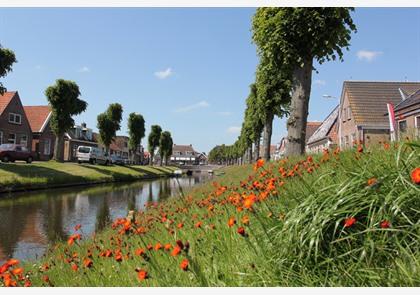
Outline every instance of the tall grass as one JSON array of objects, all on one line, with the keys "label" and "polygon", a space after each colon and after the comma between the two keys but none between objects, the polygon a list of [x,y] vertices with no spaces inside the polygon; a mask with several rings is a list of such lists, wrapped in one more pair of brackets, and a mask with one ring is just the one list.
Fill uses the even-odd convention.
[{"label": "tall grass", "polygon": [[68,240],[53,246],[39,261],[9,261],[0,270],[3,285],[60,286],[143,286],[176,287],[196,286],[207,287],[323,287],[327,286],[350,287],[420,286],[419,222],[420,187],[411,173],[420,166],[420,143],[404,141],[396,145],[384,142],[364,149],[358,146],[345,151],[327,151],[322,155],[296,158],[266,163],[262,160],[252,165],[226,167],[225,174],[206,184],[192,190],[181,192],[180,196],[158,204],[147,203],[142,212],[135,212],[135,219],[123,216],[110,224],[107,230],[89,237],[83,235],[83,225],[75,226],[75,235]]}]

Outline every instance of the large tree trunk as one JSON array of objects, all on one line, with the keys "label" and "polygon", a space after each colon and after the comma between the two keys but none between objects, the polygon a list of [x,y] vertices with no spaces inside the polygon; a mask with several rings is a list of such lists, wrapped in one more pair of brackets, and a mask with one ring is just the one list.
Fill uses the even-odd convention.
[{"label": "large tree trunk", "polygon": [[304,67],[300,68],[296,68],[293,74],[293,84],[291,106],[289,119],[287,120],[288,140],[285,153],[286,157],[295,155],[300,156],[304,154],[305,150],[305,139],[307,120],[311,87],[312,69],[312,59],[305,61]]},{"label": "large tree trunk", "polygon": [[266,161],[270,161],[270,150],[271,144],[272,130],[272,126],[274,118],[274,113],[270,112],[266,114],[267,116],[266,121],[264,125],[263,138],[263,157]]},{"label": "large tree trunk", "polygon": [[254,160],[258,160],[260,156],[260,138],[259,138],[255,140],[254,147]]},{"label": "large tree trunk", "polygon": [[247,162],[248,164],[252,162],[252,143],[250,143],[248,149],[247,148],[248,157]]},{"label": "large tree trunk", "polygon": [[54,151],[53,160],[59,162],[64,162],[64,134],[60,134],[56,136],[56,140],[54,148]]}]

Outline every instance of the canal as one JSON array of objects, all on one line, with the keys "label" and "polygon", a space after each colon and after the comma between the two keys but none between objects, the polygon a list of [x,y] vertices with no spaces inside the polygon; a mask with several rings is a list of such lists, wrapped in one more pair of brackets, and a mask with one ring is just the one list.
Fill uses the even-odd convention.
[{"label": "canal", "polygon": [[196,175],[171,178],[166,178],[128,183],[111,184],[87,187],[76,187],[20,193],[15,193],[5,196],[0,194],[0,265],[11,258],[22,260],[33,260],[43,255],[46,250],[58,241],[64,241],[74,234],[74,229],[78,224],[82,224],[80,233],[84,236],[90,236],[118,218],[126,217],[128,210],[143,211],[147,202],[158,203],[171,197],[178,196],[184,191],[213,178],[212,174],[202,173]]}]

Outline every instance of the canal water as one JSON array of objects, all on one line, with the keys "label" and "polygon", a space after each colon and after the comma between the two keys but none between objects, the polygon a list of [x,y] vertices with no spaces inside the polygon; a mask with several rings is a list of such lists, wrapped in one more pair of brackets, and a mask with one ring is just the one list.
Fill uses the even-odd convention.
[{"label": "canal water", "polygon": [[203,173],[202,175],[185,176],[173,178],[166,178],[128,183],[113,184],[85,187],[76,187],[20,193],[15,193],[8,195],[0,195],[0,265],[11,258],[22,260],[34,260],[43,255],[47,249],[58,241],[64,241],[74,234],[74,229],[78,224],[82,224],[82,228],[78,232],[85,236],[90,236],[118,218],[125,217],[129,210],[139,211],[144,210],[147,201],[157,203],[169,198],[180,195],[180,193],[212,178],[212,174]]}]

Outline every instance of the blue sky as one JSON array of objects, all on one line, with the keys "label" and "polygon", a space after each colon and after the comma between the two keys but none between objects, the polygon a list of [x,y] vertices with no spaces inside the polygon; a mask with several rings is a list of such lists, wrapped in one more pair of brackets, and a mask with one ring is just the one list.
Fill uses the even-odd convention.
[{"label": "blue sky", "polygon": [[[127,117],[132,111],[144,116],[146,128],[146,134],[141,143],[147,147],[147,137],[153,124],[160,125],[164,131],[171,132],[174,143],[182,145],[192,144],[196,151],[208,153],[214,146],[223,144],[230,145],[237,141],[244,116],[249,87],[255,80],[255,70],[258,63],[256,48],[251,39],[251,25],[255,7],[169,7],[157,7],[0,7],[0,45],[14,51],[18,61],[11,72],[1,81],[9,91],[18,91],[24,105],[46,105],[45,89],[60,78],[77,82],[81,92],[81,98],[90,104],[85,112],[74,118],[77,124],[84,122],[96,131],[96,116],[105,111],[109,104],[119,102],[123,107],[123,122],[119,135],[127,135]],[[407,7],[357,7],[352,16],[359,32],[352,34],[350,50],[344,52],[344,62],[335,61],[317,65],[318,75],[314,71],[308,121],[323,121],[337,104],[337,100],[322,98],[325,94],[339,97],[345,80],[369,81],[420,81],[420,7]],[[271,144],[279,142],[287,133],[284,119],[275,118]]]}]

